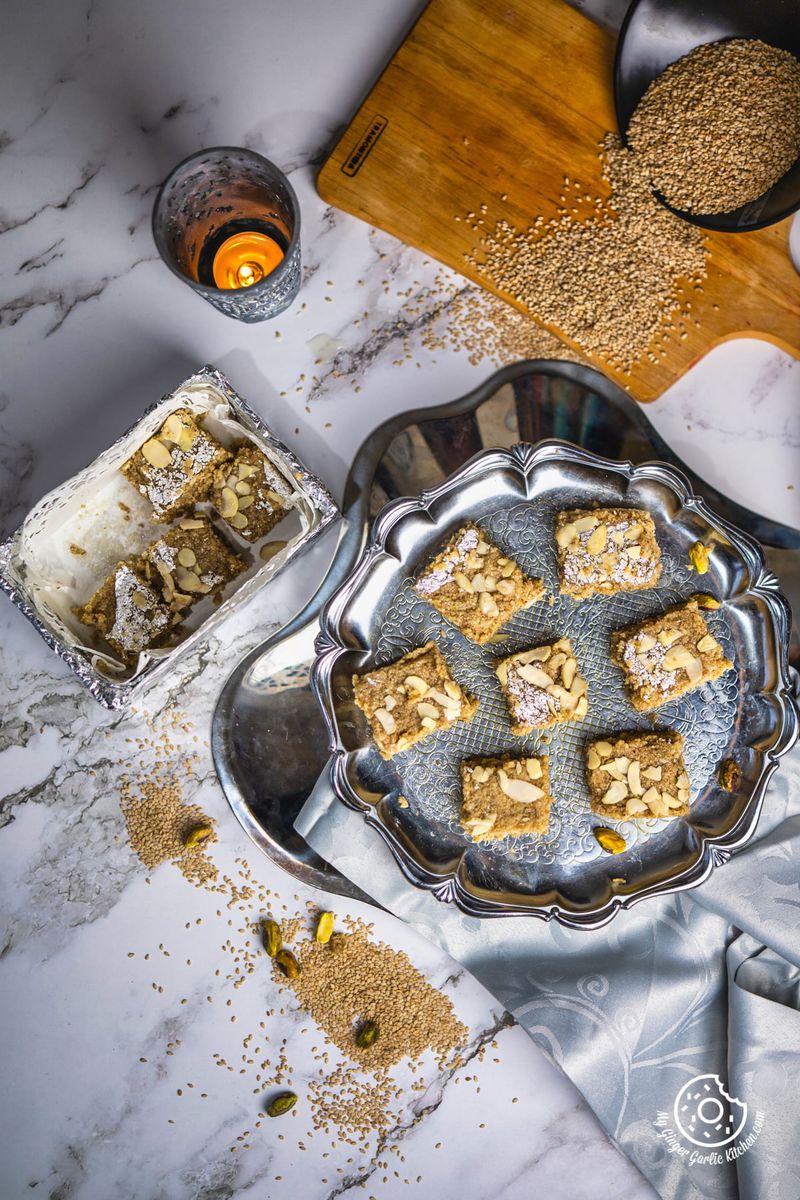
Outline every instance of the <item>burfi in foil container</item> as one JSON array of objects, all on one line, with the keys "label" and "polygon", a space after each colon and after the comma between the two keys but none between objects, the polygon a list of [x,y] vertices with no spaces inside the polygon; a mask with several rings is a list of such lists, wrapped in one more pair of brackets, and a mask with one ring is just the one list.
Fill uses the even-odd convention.
[{"label": "burfi in foil container", "polygon": [[[144,686],[170,672],[176,659],[204,642],[212,630],[300,554],[340,515],[328,490],[264,424],[217,369],[207,365],[147,410],[139,421],[86,468],[45,496],[30,512],[12,536],[0,546],[0,586],[102,705],[114,709],[125,707]],[[138,585],[140,603],[162,596],[159,560],[174,552],[169,543],[192,538],[212,545],[236,575],[207,595],[188,597],[173,642],[128,655],[103,626],[92,626],[91,617],[102,611],[103,595],[97,591],[116,574],[119,563],[130,564],[121,574],[141,580],[140,569],[153,572],[152,590],[144,583]],[[166,498],[161,510],[141,471],[141,448],[163,429],[165,421],[174,413],[190,414],[217,448],[214,490],[186,491],[186,504],[170,508]],[[264,455],[280,519],[246,521],[238,515],[238,492],[249,492],[240,483],[252,472],[253,448]],[[167,572],[170,588],[180,588]],[[184,568],[182,580],[192,579]]]}]

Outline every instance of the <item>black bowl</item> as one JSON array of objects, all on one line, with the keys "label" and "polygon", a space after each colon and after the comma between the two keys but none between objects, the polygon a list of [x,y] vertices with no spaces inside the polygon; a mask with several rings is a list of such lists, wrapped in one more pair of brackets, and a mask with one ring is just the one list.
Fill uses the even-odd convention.
[{"label": "black bowl", "polygon": [[[669,65],[704,43],[733,38],[757,39],[786,50],[800,58],[800,3],[796,0],[632,0],[620,32],[615,59],[615,106],[619,129],[624,137],[633,113],[648,87]],[[685,212],[672,207],[656,192],[658,199],[679,216],[703,228],[729,232],[751,231],[776,223],[800,208],[800,161],[799,157],[790,170],[760,197],[731,212],[704,215]]]}]

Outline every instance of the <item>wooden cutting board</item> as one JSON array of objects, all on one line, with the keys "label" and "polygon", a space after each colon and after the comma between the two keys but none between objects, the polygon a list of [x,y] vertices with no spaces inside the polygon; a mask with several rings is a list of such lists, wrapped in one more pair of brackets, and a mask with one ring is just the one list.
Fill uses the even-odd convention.
[{"label": "wooden cutting board", "polygon": [[[522,230],[540,213],[547,219],[557,214],[564,176],[582,182],[591,195],[609,195],[601,180],[596,148],[603,134],[616,129],[612,89],[614,41],[611,35],[560,0],[432,0],[334,148],[317,179],[322,199],[383,229],[483,284],[463,257],[476,249],[475,232],[454,218],[488,205],[487,222],[503,218]],[[800,357],[800,280],[788,256],[788,220],[769,229],[745,234],[709,234],[709,277],[693,300],[694,323],[686,340],[669,343],[667,355],[653,364],[643,357],[629,375],[595,358],[591,360],[641,401],[655,398],[716,342],[743,333],[762,336]],[[559,329],[550,329],[580,352]]]}]

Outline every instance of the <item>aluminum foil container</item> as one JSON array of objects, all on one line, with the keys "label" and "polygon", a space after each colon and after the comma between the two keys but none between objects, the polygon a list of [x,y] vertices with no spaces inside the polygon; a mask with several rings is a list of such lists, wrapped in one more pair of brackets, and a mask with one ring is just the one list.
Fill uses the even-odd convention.
[{"label": "aluminum foil container", "polygon": [[[695,886],[753,834],[769,779],[797,735],[798,715],[793,703],[787,661],[789,609],[756,541],[712,512],[679,471],[664,463],[629,464],[604,459],[567,443],[553,441],[483,452],[431,491],[389,504],[379,513],[362,559],[323,611],[313,681],[328,727],[332,752],[329,783],[337,799],[360,812],[385,840],[409,882],[474,916],[531,915],[579,928],[596,927],[645,897]],[[590,810],[583,755],[587,741],[625,730],[651,730],[650,715],[634,711],[609,656],[609,633],[686,599],[698,590],[721,598],[721,609],[703,613],[735,669],[658,709],[654,725],[680,730],[692,791],[691,813],[684,819],[613,822],[628,846],[622,855],[602,851],[592,831],[606,822]],[[553,601],[530,605],[502,627],[503,642],[477,647],[414,592],[413,579],[458,526],[473,520],[529,574],[543,578]],[[435,638],[459,683],[481,703],[473,720],[431,735],[387,763],[380,758],[353,698],[352,675],[386,663]],[[556,511],[594,504],[641,507],[652,513],[662,554],[662,578],[656,588],[578,601],[559,595],[552,530]],[[504,753],[549,755],[553,804],[548,832],[489,843],[473,843],[459,823],[459,763],[466,758]],[[496,659],[568,635],[590,692],[588,717],[515,739],[494,670]],[[688,550],[697,539],[713,546],[709,572],[699,577],[690,567]],[[725,757],[737,760],[742,780],[733,792],[721,787],[716,770]]]},{"label": "aluminum foil container", "polygon": [[[100,703],[115,710],[126,706],[145,685],[170,673],[177,658],[199,647],[214,628],[299,555],[340,515],[328,490],[268,428],[216,368],[207,365],[145,411],[141,419],[87,467],[44,497],[30,512],[12,536],[0,546],[0,585],[52,649],[61,657]],[[185,636],[174,646],[141,654],[135,668],[127,668],[74,617],[73,606],[84,604],[120,560],[141,551],[169,527],[155,522],[147,502],[118,469],[160,426],[169,412],[184,407],[203,417],[206,428],[227,446],[247,439],[260,448],[286,482],[292,493],[289,513],[260,541],[250,545],[225,526],[224,538],[250,562],[248,568],[225,588],[222,604],[215,609],[210,598],[197,605],[187,619]],[[262,542],[285,540],[286,546],[265,563],[258,555]]]}]

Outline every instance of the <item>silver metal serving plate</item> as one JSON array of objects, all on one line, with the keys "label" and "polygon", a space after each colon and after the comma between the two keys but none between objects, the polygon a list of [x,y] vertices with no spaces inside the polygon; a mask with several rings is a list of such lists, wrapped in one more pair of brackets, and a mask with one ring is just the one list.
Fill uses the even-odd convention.
[{"label": "silver metal serving plate", "polygon": [[[336,797],[366,818],[389,846],[407,879],[475,917],[530,913],[582,927],[604,924],[619,910],[652,895],[695,886],[753,834],[769,777],[798,733],[787,663],[790,612],[755,540],[713,514],[678,471],[662,462],[639,466],[603,459],[561,441],[482,452],[435,489],[389,504],[375,521],[371,539],[354,571],[323,610],[312,683],[326,716],[333,752],[328,778]],[[616,822],[629,849],[612,857],[598,846],[592,828],[606,823],[590,811],[582,748],[589,739],[626,730],[653,728],[647,717],[632,710],[608,653],[610,632],[688,598],[698,587],[698,575],[689,567],[688,550],[697,539],[714,545],[711,568],[700,582],[725,604],[707,620],[736,669],[661,708],[655,724],[682,732],[686,767],[692,783],[692,810],[687,819]],[[478,648],[413,591],[413,578],[458,527],[474,520],[528,574],[543,578],[555,602],[540,602],[517,614],[505,627],[503,643]],[[662,576],[657,589],[577,602],[558,595],[552,532],[556,512],[597,502],[611,507],[641,506],[653,515],[662,552]],[[460,684],[481,703],[474,719],[436,733],[387,763],[379,755],[353,699],[352,674],[389,662],[435,637]],[[459,825],[459,764],[465,758],[502,753],[549,754],[553,805],[548,832],[477,845]],[[550,734],[514,738],[493,667],[499,657],[569,635],[589,688],[589,714],[584,721],[559,724]],[[717,782],[718,763],[731,756],[742,766],[742,785],[728,793]]]},{"label": "silver metal serving plate", "polygon": [[[468,394],[437,407],[400,414],[370,434],[356,456],[346,485],[337,554],[319,589],[286,627],[240,661],[220,696],[212,727],[212,747],[218,774],[235,815],[259,847],[284,869],[306,884],[369,902],[369,898],[314,852],[294,829],[294,821],[326,765],[328,732],[313,695],[309,680],[322,607],[350,576],[367,541],[371,520],[389,500],[435,490],[445,479],[483,449],[558,438],[626,463],[640,464],[655,459],[677,469],[679,479],[726,521],[746,531],[762,544],[770,568],[780,575],[782,585],[800,608],[800,532],[743,508],[703,481],[673,453],[647,419],[646,412],[599,372],[583,365],[553,361],[520,362],[502,369]],[[732,840],[708,845],[708,855],[719,858],[733,847]],[[377,787],[364,798],[370,820],[383,792]],[[786,687],[785,660],[773,683]],[[694,884],[696,872],[683,883],[677,876],[670,889]],[[793,640],[790,658],[800,662],[800,647]],[[791,737],[792,714],[786,713],[786,737]],[[693,591],[703,586],[708,577],[694,579]],[[777,600],[785,628],[787,609]],[[750,537],[744,539],[754,555],[758,552]],[[433,886],[451,886],[437,876]],[[553,915],[546,903],[539,915]],[[748,823],[756,811],[748,805]],[[774,596],[774,579],[767,590]]]}]

